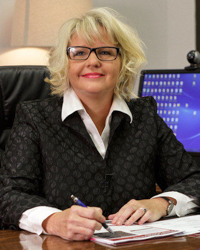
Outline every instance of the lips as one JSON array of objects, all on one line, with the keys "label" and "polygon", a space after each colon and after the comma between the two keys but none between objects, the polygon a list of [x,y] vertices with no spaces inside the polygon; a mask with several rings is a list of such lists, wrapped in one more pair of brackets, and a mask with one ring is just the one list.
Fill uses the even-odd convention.
[{"label": "lips", "polygon": [[82,75],[82,77],[89,78],[94,78],[92,79],[96,78],[99,78],[105,75],[102,74],[97,72],[92,72],[94,73],[89,73]]}]

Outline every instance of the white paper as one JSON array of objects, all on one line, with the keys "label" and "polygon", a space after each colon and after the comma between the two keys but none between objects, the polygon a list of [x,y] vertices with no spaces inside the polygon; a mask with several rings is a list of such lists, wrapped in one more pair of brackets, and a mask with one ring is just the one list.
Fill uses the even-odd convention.
[{"label": "white paper", "polygon": [[163,228],[155,227],[149,223],[147,225],[147,223],[143,225],[139,225],[135,224],[131,226],[124,226],[126,225],[119,226],[114,226],[109,224],[109,225],[116,234],[119,233],[119,234],[128,233],[129,235],[116,236],[116,239],[112,234],[107,232],[107,230],[103,228],[99,231],[95,231],[95,233],[91,239],[90,240],[95,242],[98,243],[102,243],[111,245],[115,245],[124,244],[128,242],[139,241],[154,238],[164,237],[174,235],[180,233],[180,231],[171,229],[167,229]]},{"label": "white paper", "polygon": [[158,221],[151,223],[154,226],[162,228],[166,228],[170,229],[179,230],[183,232],[177,236],[189,235],[195,233],[199,233],[200,231],[200,215],[190,215],[188,216],[182,217],[169,219],[165,220]]},{"label": "white paper", "polygon": [[[124,226],[126,225],[118,226],[114,226],[107,220],[107,224],[111,227],[114,232],[122,232],[127,233],[132,235],[125,236],[121,236],[114,238],[110,238],[107,230],[103,228],[99,231],[95,231],[95,233],[91,240],[97,243],[103,244],[114,245],[124,244],[130,242],[144,240],[152,238],[164,237],[172,235],[175,236],[192,235],[190,234],[200,233],[200,215],[191,215],[183,217],[176,218],[167,218],[167,219],[149,223],[146,223],[142,225],[133,224],[132,226]],[[105,238],[102,233],[107,233]],[[98,236],[95,234],[99,234]]]}]

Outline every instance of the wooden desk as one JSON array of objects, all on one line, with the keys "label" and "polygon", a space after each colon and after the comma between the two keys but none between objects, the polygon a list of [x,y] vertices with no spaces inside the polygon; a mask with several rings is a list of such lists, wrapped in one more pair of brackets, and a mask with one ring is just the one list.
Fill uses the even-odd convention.
[{"label": "wooden desk", "polygon": [[187,236],[188,237],[184,237],[172,238],[174,237],[159,239],[149,240],[141,242],[136,242],[130,245],[118,247],[107,247],[99,245],[89,241],[81,242],[69,242],[58,237],[52,236],[44,236],[46,235],[39,236],[22,231],[2,230],[0,233],[0,250],[20,250],[24,249],[39,250],[43,249],[44,250],[83,250],[87,249],[92,250],[107,250],[111,249],[126,250],[160,250],[200,250],[200,238],[191,237]]}]

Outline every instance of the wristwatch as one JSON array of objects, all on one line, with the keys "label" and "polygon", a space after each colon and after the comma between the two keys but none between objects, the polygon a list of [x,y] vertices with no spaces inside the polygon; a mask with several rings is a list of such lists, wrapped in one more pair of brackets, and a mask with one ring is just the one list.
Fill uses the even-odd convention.
[{"label": "wristwatch", "polygon": [[170,214],[172,211],[175,204],[173,200],[168,198],[169,197],[159,197],[165,199],[168,203],[169,204],[167,209],[166,212],[166,216]]}]

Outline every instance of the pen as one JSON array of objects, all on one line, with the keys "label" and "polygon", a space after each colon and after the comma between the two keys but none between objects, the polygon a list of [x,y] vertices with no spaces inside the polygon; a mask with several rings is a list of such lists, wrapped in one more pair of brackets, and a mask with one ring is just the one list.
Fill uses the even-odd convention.
[{"label": "pen", "polygon": [[[71,195],[71,197],[76,204],[81,206],[84,207],[88,207],[83,203],[78,199],[78,198],[73,195]],[[114,234],[114,231],[104,222],[105,223],[101,223],[104,228],[111,233]]]}]

